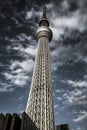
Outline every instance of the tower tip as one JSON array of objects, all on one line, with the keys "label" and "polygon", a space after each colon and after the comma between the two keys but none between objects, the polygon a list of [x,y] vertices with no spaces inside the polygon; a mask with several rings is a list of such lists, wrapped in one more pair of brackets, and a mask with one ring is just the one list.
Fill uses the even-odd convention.
[{"label": "tower tip", "polygon": [[49,23],[47,19],[46,12],[46,5],[44,5],[43,8],[43,12],[42,17],[40,21],[39,26],[49,26]]},{"label": "tower tip", "polygon": [[44,19],[48,18],[46,16],[46,5],[44,5],[43,8],[43,14],[42,18],[46,18]]}]

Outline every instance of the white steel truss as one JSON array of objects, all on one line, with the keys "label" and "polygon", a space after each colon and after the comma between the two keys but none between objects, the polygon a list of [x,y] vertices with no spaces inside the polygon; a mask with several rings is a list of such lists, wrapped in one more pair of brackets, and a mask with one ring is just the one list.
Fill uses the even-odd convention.
[{"label": "white steel truss", "polygon": [[[53,109],[52,92],[52,87],[51,70],[50,58],[49,41],[50,41],[52,37],[52,33],[48,26],[48,22],[44,14],[43,13],[44,18],[39,22],[41,23],[36,33],[36,35],[38,42],[38,48],[35,63],[33,75],[32,80],[30,91],[30,92],[27,104],[26,111],[27,113],[36,125],[37,126],[39,130],[54,130],[54,114]],[[46,15],[46,12],[45,13]]]}]

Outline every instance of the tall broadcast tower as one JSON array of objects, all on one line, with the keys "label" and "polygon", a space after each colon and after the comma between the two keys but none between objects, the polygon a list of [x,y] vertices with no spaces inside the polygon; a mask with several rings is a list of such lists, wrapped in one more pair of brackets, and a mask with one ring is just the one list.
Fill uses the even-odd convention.
[{"label": "tall broadcast tower", "polygon": [[51,41],[52,37],[52,32],[50,28],[49,27],[49,23],[46,16],[46,8],[44,5],[43,10],[43,15],[41,20],[39,24],[39,28],[37,29],[36,36],[38,43],[38,48],[35,63],[33,75],[30,91],[28,100],[27,104],[26,111],[29,116],[33,121],[36,125],[39,130],[54,130],[54,114],[53,110],[52,93],[52,88],[51,71],[50,57],[49,42]]}]

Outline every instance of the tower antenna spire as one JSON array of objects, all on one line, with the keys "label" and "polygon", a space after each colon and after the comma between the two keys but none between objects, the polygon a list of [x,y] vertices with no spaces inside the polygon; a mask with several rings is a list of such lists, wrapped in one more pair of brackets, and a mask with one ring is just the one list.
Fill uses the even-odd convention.
[{"label": "tower antenna spire", "polygon": [[43,0],[44,3],[43,8],[43,12],[42,17],[40,21],[39,26],[49,26],[49,23],[47,19],[46,12],[46,0]]},{"label": "tower antenna spire", "polygon": [[43,0],[43,14],[42,18],[46,18],[46,0]]},{"label": "tower antenna spire", "polygon": [[43,0],[43,3],[46,7],[46,0]]}]

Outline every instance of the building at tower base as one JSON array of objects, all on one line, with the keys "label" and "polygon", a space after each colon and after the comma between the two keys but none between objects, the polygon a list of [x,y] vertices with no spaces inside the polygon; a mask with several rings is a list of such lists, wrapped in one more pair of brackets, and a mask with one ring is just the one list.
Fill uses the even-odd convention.
[{"label": "building at tower base", "polygon": [[68,124],[62,124],[57,126],[56,125],[56,130],[70,130]]},{"label": "building at tower base", "polygon": [[1,113],[0,116],[0,130],[38,130],[34,123],[33,122],[28,115],[24,112],[23,113],[19,115],[15,113],[12,115],[11,114],[7,114],[5,115]]}]

